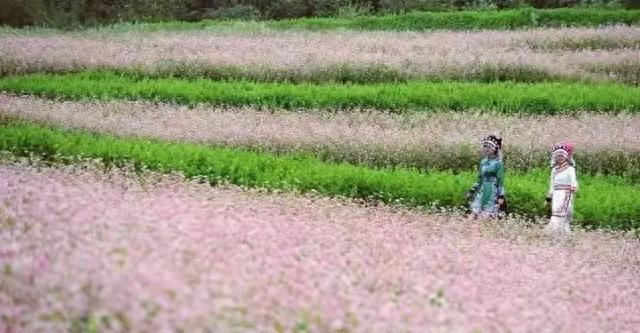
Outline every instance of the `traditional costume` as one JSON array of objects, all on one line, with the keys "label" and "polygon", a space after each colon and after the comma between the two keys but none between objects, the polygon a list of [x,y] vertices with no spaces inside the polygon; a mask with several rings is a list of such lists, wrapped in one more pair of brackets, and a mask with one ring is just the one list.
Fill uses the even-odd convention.
[{"label": "traditional costume", "polygon": [[467,197],[471,199],[470,207],[472,212],[475,216],[490,217],[499,217],[504,210],[504,205],[498,204],[498,199],[504,199],[505,192],[504,185],[505,170],[502,158],[502,139],[496,135],[491,135],[484,138],[481,142],[481,147],[490,147],[494,152],[481,160],[478,170],[478,177],[476,182],[467,193]]},{"label": "traditional costume", "polygon": [[[573,157],[573,152],[574,146],[570,143],[555,144],[552,151],[552,169],[548,195],[547,200],[551,205],[551,216],[550,221],[547,227],[549,231],[564,233],[570,232],[570,224],[573,212],[573,203],[576,191],[578,190],[578,185]],[[565,162],[559,165],[555,161],[557,156],[561,156],[565,157]]]}]

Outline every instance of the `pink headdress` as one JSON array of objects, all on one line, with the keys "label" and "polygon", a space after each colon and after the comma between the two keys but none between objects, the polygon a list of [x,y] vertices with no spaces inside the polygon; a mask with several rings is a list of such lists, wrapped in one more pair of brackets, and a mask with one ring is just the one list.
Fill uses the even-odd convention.
[{"label": "pink headdress", "polygon": [[570,164],[574,165],[575,163],[573,159],[574,148],[574,144],[568,141],[564,141],[566,142],[559,143],[554,145],[552,151],[552,157],[551,155],[552,161],[551,160],[552,166],[555,164],[555,160],[556,156],[564,156],[568,161],[569,159]]}]

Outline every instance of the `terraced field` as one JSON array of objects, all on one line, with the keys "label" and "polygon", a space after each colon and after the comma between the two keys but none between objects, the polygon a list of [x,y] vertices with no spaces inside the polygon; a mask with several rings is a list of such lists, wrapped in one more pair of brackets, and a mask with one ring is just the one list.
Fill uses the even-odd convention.
[{"label": "terraced field", "polygon": [[[272,22],[215,22],[120,25],[80,31],[0,29],[0,332],[504,332],[509,331],[632,332],[638,323],[640,199],[640,14],[636,11],[564,10],[535,12],[540,21],[517,21],[524,11],[424,14],[345,19],[307,19]],[[460,215],[466,204],[463,194],[476,179],[479,139],[494,132],[504,137],[507,197],[512,216],[502,221],[467,221]],[[575,142],[579,183],[572,235],[560,240],[543,232],[550,146],[563,139]],[[462,15],[458,25],[445,23],[447,15]]]}]

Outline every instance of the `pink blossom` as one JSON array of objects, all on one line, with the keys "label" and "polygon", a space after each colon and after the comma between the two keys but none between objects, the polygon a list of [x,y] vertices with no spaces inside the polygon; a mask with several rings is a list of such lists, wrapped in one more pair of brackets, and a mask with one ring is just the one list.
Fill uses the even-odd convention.
[{"label": "pink blossom", "polygon": [[[257,74],[267,70],[283,70],[301,77],[309,77],[337,65],[382,65],[413,78],[442,78],[471,77],[487,68],[501,67],[533,69],[554,76],[577,79],[610,79],[608,73],[594,73],[593,68],[605,65],[638,64],[640,27],[614,26],[599,28],[536,29],[524,31],[436,32],[324,32],[320,33],[281,31],[250,32],[176,31],[132,33],[99,32],[71,33],[5,33],[0,35],[0,57],[15,68],[5,68],[10,72],[64,71],[103,68],[127,69],[136,67],[152,74],[173,61],[204,66],[235,66]],[[580,49],[563,48],[562,44],[578,44],[591,40],[603,40],[618,46],[611,49],[591,49],[588,42]]]},{"label": "pink blossom", "polygon": [[[16,163],[0,165],[0,253],[11,253],[0,258],[0,332],[67,332],[73,327],[97,326],[101,332],[207,332],[272,332],[306,330],[310,332],[474,332],[633,332],[640,321],[640,242],[631,236],[619,233],[575,231],[568,239],[551,239],[537,227],[525,227],[518,221],[470,223],[455,215],[431,215],[392,207],[363,207],[348,201],[279,194],[269,194],[232,188],[213,188],[184,181],[181,177],[149,174],[142,177],[116,170],[105,172],[86,166],[38,168]],[[34,266],[39,268],[33,279],[27,278]]]},{"label": "pink blossom", "polygon": [[[0,114],[28,120],[43,121],[59,127],[82,129],[125,137],[136,136],[156,138],[173,141],[181,141],[251,147],[261,147],[273,150],[330,150],[360,155],[362,160],[373,155],[384,155],[392,158],[402,154],[424,154],[430,149],[476,143],[479,138],[489,133],[500,133],[505,139],[505,147],[525,150],[546,149],[556,142],[558,137],[572,140],[583,151],[595,152],[614,149],[632,152],[640,150],[640,136],[636,133],[640,125],[640,116],[628,113],[611,115],[589,113],[567,116],[509,116],[489,113],[455,112],[388,114],[373,110],[330,111],[324,110],[303,110],[307,112],[291,112],[280,110],[264,111],[249,107],[229,108],[202,105],[194,108],[182,106],[141,102],[63,102],[31,97],[0,94]],[[600,133],[617,133],[604,136]]]}]

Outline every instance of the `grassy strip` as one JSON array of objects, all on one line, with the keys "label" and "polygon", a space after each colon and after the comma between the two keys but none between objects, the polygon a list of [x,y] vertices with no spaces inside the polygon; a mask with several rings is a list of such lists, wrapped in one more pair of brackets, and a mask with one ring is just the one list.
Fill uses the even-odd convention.
[{"label": "grassy strip", "polygon": [[[333,164],[321,162],[316,159],[297,155],[281,156],[199,145],[170,143],[152,140],[115,138],[111,136],[91,134],[79,131],[54,129],[27,123],[6,121],[0,127],[0,150],[6,150],[18,155],[38,154],[48,158],[59,156],[98,158],[109,164],[118,164],[129,162],[162,172],[179,171],[190,177],[203,176],[213,183],[225,180],[235,184],[306,192],[313,191],[330,196],[342,196],[417,206],[435,204],[439,206],[459,206],[464,204],[461,195],[475,179],[475,172],[454,173],[437,171],[420,172],[406,169],[385,169],[377,170],[345,164]],[[576,222],[595,227],[628,228],[640,226],[640,188],[618,177],[584,176],[580,178],[581,188],[576,204]],[[518,213],[539,215],[543,213],[543,201],[548,185],[548,170],[538,170],[526,174],[509,173],[506,185],[508,189],[511,207]]]},{"label": "grassy strip", "polygon": [[235,81],[219,82],[201,79],[187,81],[176,79],[149,79],[106,72],[87,72],[81,73],[56,75],[38,74],[0,79],[0,90],[16,93],[58,98],[75,99],[93,98],[106,100],[119,99],[162,101],[191,105],[203,103],[226,105],[249,105],[289,109],[296,108],[374,108],[388,110],[415,109],[419,110],[436,109],[460,110],[476,108],[507,113],[524,112],[538,114],[570,113],[574,111],[587,110],[609,112],[629,111],[635,112],[640,110],[640,88],[614,84],[544,83],[528,84],[513,83],[433,82],[412,82],[403,84],[348,85],[332,84],[314,85],[310,84],[262,83]]},{"label": "grassy strip", "polygon": [[500,11],[468,11],[435,13],[427,12],[418,12],[401,15],[397,15],[378,17],[357,17],[350,19],[308,19],[274,22],[273,26],[277,28],[334,29],[338,28],[372,30],[430,30],[437,29],[460,30],[489,29],[508,29],[535,27],[596,26],[611,24],[626,24],[631,25],[640,23],[640,11],[589,9],[560,9],[540,10],[528,9],[523,9]]},{"label": "grassy strip", "polygon": [[394,30],[398,31],[409,30],[415,31],[447,29],[452,30],[498,29],[505,30],[520,28],[545,27],[593,27],[603,25],[623,24],[630,25],[640,24],[640,10],[612,10],[589,8],[539,9],[524,8],[520,9],[499,11],[464,11],[442,12],[414,12],[405,14],[378,16],[362,16],[350,18],[307,18],[273,21],[252,22],[231,20],[227,21],[175,22],[137,24],[117,24],[105,30],[126,31],[200,30],[209,29],[235,31],[258,31],[264,29],[290,29],[323,30],[348,29],[353,30]]}]

